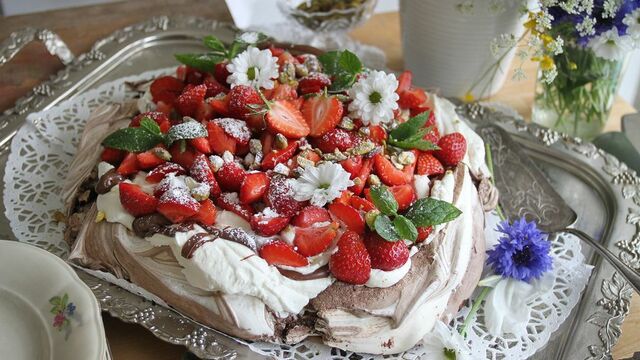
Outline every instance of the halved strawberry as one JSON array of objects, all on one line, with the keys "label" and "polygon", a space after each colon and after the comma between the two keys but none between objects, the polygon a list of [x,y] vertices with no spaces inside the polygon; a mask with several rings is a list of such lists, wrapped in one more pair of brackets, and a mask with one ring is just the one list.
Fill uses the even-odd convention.
[{"label": "halved strawberry", "polygon": [[410,109],[419,106],[427,101],[427,96],[425,92],[422,88],[412,87],[406,90],[399,94],[398,104],[401,108]]},{"label": "halved strawberry", "polygon": [[219,116],[223,116],[225,117],[229,115],[229,110],[228,106],[229,100],[229,95],[224,96],[226,97],[208,99],[207,102],[210,106],[214,114],[216,114]]},{"label": "halved strawberry", "polygon": [[390,187],[389,190],[392,193],[398,204],[398,211],[403,211],[409,208],[417,198],[415,190],[411,184],[405,184],[407,185],[402,185]]},{"label": "halved strawberry", "polygon": [[226,135],[232,138],[239,144],[247,145],[251,137],[251,132],[247,125],[246,121],[230,118],[220,118],[212,121],[222,128]]},{"label": "halved strawberry", "polygon": [[348,205],[341,204],[341,203],[334,202],[328,206],[329,212],[339,221],[345,225],[347,229],[355,232],[359,234],[363,234],[365,230],[365,221],[359,211],[352,207]]},{"label": "halved strawberry", "polygon": [[350,200],[350,202],[351,206],[358,210],[361,210],[367,212],[375,209],[375,206],[371,201],[358,196],[352,196]]},{"label": "halved strawberry", "polygon": [[399,75],[398,80],[398,87],[395,91],[399,94],[407,90],[411,87],[412,79],[412,72],[408,70],[406,70],[401,74]]},{"label": "halved strawberry", "polygon": [[234,161],[229,162],[225,162],[222,166],[216,173],[216,178],[222,189],[229,191],[236,191],[240,190],[241,185],[246,175],[245,169],[238,163]]},{"label": "halved strawberry", "polygon": [[167,191],[161,196],[157,206],[157,211],[174,223],[179,223],[195,215],[199,212],[201,205],[185,190],[181,188],[175,188]]},{"label": "halved strawberry", "polygon": [[217,80],[216,80],[214,76],[208,73],[204,77],[203,83],[207,88],[206,94],[206,98],[214,97],[222,93],[226,93],[228,90],[228,88]]},{"label": "halved strawberry", "polygon": [[355,178],[359,175],[362,168],[363,164],[362,156],[356,155],[340,162],[340,164],[345,170],[351,174],[350,178],[353,180]]},{"label": "halved strawberry", "polygon": [[385,129],[378,125],[369,125],[369,138],[374,142],[377,144],[381,144],[386,141],[387,137],[387,133]]},{"label": "halved strawberry", "polygon": [[270,217],[266,216],[261,213],[253,215],[250,222],[251,227],[255,232],[263,236],[272,236],[277,234],[285,227],[289,224],[290,218],[283,216],[278,216]]},{"label": "halved strawberry", "polygon": [[325,208],[314,206],[307,206],[300,211],[298,215],[293,218],[291,224],[295,226],[304,228],[309,227],[316,223],[328,222],[332,220],[329,213]]},{"label": "halved strawberry", "polygon": [[265,131],[260,137],[261,144],[262,146],[262,150],[263,154],[267,154],[273,150],[273,146],[274,140],[275,139],[274,135],[270,133]]},{"label": "halved strawberry", "polygon": [[208,121],[206,124],[208,135],[208,140],[211,150],[218,155],[222,155],[226,151],[230,151],[233,155],[236,151],[237,144],[235,140],[224,132],[224,129],[213,121]]},{"label": "halved strawberry", "polygon": [[348,131],[340,128],[334,128],[326,133],[322,136],[313,140],[315,144],[322,152],[327,153],[333,153],[337,149],[340,151],[346,151],[351,148],[357,144],[357,135],[353,132]]},{"label": "halved strawberry", "polygon": [[303,116],[310,129],[309,135],[316,137],[321,136],[337,126],[341,121],[343,113],[343,106],[341,101],[334,96],[328,96],[320,95],[306,99],[301,110]]},{"label": "halved strawberry", "polygon": [[195,180],[199,182],[208,184],[210,188],[210,196],[215,197],[219,196],[221,192],[220,186],[214,175],[212,171],[208,160],[204,154],[197,154],[194,159],[192,165],[190,169],[190,176]]},{"label": "halved strawberry", "polygon": [[180,140],[171,146],[169,150],[171,157],[172,161],[180,165],[185,168],[191,168],[194,159],[197,153],[193,150],[186,148],[183,152],[180,145]]},{"label": "halved strawberry", "polygon": [[426,175],[430,176],[435,175],[439,175],[444,173],[444,168],[441,162],[430,153],[424,152],[419,154],[417,159],[416,172],[417,175]]},{"label": "halved strawberry", "polygon": [[147,151],[145,152],[139,153],[136,155],[137,159],[138,167],[144,170],[152,169],[164,163],[165,161],[157,156],[151,151]]},{"label": "halved strawberry", "polygon": [[222,193],[216,200],[216,204],[223,209],[234,213],[241,217],[247,221],[251,221],[253,214],[253,208],[247,204],[243,204],[239,203],[238,193]]},{"label": "halved strawberry", "polygon": [[348,189],[353,192],[354,195],[360,195],[365,187],[367,180],[373,168],[374,163],[372,159],[368,158],[363,160],[361,169],[358,175],[353,179],[354,185]]},{"label": "halved strawberry", "polygon": [[276,47],[272,44],[271,44],[268,49],[271,53],[273,57],[278,57],[284,53],[285,51],[285,49],[278,47]]},{"label": "halved strawberry", "polygon": [[[391,186],[407,184],[412,180],[412,175],[402,170],[397,169],[383,154],[378,153],[373,157],[375,171],[376,173],[384,183]],[[406,165],[404,169],[408,169],[411,165]]]},{"label": "halved strawberry", "polygon": [[172,104],[166,103],[163,101],[158,101],[156,105],[156,110],[159,112],[161,112],[168,116],[171,114],[172,114],[174,107]]},{"label": "halved strawberry", "polygon": [[289,138],[300,138],[308,135],[310,130],[301,112],[291,103],[285,100],[279,100],[270,104],[268,111],[265,118],[268,130],[275,134],[280,133]]},{"label": "halved strawberry", "polygon": [[360,285],[365,284],[369,279],[371,271],[371,260],[363,241],[360,235],[352,231],[346,231],[340,238],[337,243],[338,251],[331,255],[329,266],[331,273],[339,280],[348,283]]},{"label": "halved strawberry", "polygon": [[308,265],[308,259],[295,251],[291,246],[284,242],[279,240],[274,240],[262,246],[259,251],[259,255],[268,263],[271,265],[282,265],[294,267],[300,267]]},{"label": "halved strawberry", "polygon": [[340,195],[340,196],[333,201],[335,203],[339,203],[347,206],[351,206],[351,199],[354,195],[353,192],[352,192],[348,190],[344,190]]},{"label": "halved strawberry", "polygon": [[[410,109],[410,116],[413,117],[418,115],[424,112],[432,110],[430,106],[427,104],[421,104],[423,105],[416,106]],[[433,117],[433,111],[431,111],[429,118]]]},{"label": "halved strawberry", "polygon": [[161,132],[166,133],[169,129],[171,125],[168,117],[165,113],[157,111],[151,112],[146,112],[139,114],[133,118],[128,127],[139,127],[140,123],[143,118],[148,118],[156,122],[160,128]]},{"label": "halved strawberry", "polygon": [[274,168],[277,164],[282,163],[286,163],[295,153],[298,147],[299,143],[298,141],[291,141],[284,149],[276,150],[271,150],[270,152],[266,153],[261,163],[262,170],[269,170]]},{"label": "halved strawberry", "polygon": [[427,239],[427,238],[431,233],[433,229],[432,225],[427,227],[419,227],[417,228],[418,232],[418,236],[416,240],[416,243],[418,243],[422,242]]},{"label": "halved strawberry", "polygon": [[199,104],[194,115],[195,119],[200,122],[206,121],[211,119],[214,115],[214,110],[212,106],[207,101],[203,101],[203,102]]},{"label": "halved strawberry", "polygon": [[186,116],[195,116],[195,113],[199,106],[204,100],[206,93],[207,89],[205,85],[201,85],[191,86],[187,85],[176,101],[176,106],[181,115]]},{"label": "halved strawberry", "polygon": [[210,199],[206,199],[200,202],[200,208],[197,214],[196,214],[189,219],[203,225],[208,225],[210,226],[214,224],[217,216],[217,211],[215,206]]},{"label": "halved strawberry", "polygon": [[294,100],[298,98],[298,95],[296,91],[295,87],[287,84],[276,83],[274,89],[270,90],[270,94],[269,92],[268,96],[265,90],[265,97],[270,100]]},{"label": "halved strawberry", "polygon": [[120,201],[124,209],[132,215],[136,217],[150,214],[156,211],[158,203],[157,199],[152,195],[145,193],[138,185],[125,182],[118,183],[119,189],[119,195]]},{"label": "halved strawberry", "polygon": [[212,150],[209,142],[207,138],[201,137],[203,138],[199,138],[189,139],[190,146],[191,145],[192,146],[198,151],[205,154],[211,154]]},{"label": "halved strawberry", "polygon": [[302,228],[300,227],[296,228],[295,233],[294,244],[299,253],[305,256],[313,256],[323,252],[329,248],[337,234],[337,231],[339,227],[337,223],[334,222],[324,226]]},{"label": "halved strawberry", "polygon": [[229,64],[225,61],[226,62],[221,62],[216,64],[214,70],[214,77],[219,83],[224,85],[228,84],[227,79],[230,74],[226,67]]},{"label": "halved strawberry", "polygon": [[325,88],[331,86],[331,80],[326,74],[322,73],[313,73],[307,76],[306,76],[299,80],[298,86],[298,90],[302,95],[321,92]]},{"label": "halved strawberry", "polygon": [[122,161],[117,169],[117,173],[124,176],[128,176],[133,174],[137,172],[139,168],[137,160],[137,157],[135,153],[128,153]]},{"label": "halved strawberry", "polygon": [[118,164],[125,157],[127,153],[125,151],[117,149],[111,148],[106,147],[101,154],[101,161],[104,161],[114,165]]},{"label": "halved strawberry", "polygon": [[255,202],[259,200],[263,197],[267,190],[269,185],[269,179],[266,173],[260,172],[253,173],[247,173],[240,187],[239,198],[240,202],[244,204],[249,204]]},{"label": "halved strawberry", "polygon": [[157,183],[161,181],[166,176],[171,173],[175,174],[176,176],[185,174],[186,170],[181,166],[175,163],[171,162],[165,162],[149,172],[146,177],[145,180],[150,183]]},{"label": "halved strawberry", "polygon": [[182,92],[184,86],[183,82],[176,78],[172,76],[163,76],[153,81],[150,86],[150,91],[154,102],[157,103],[161,101],[167,104],[173,104]]},{"label": "halved strawberry", "polygon": [[253,112],[252,106],[259,105],[264,103],[257,91],[257,90],[250,86],[242,85],[237,85],[232,88],[229,93],[228,108],[230,115],[235,118],[241,119],[245,119],[249,114]]},{"label": "halved strawberry", "polygon": [[265,203],[281,215],[289,217],[295,216],[303,207],[303,203],[299,202],[294,199],[294,191],[292,182],[284,176],[279,175],[275,175],[270,178],[269,186],[264,198]]},{"label": "halved strawberry", "polygon": [[400,240],[393,242],[388,241],[382,238],[378,234],[372,233],[365,238],[364,243],[371,260],[371,267],[375,269],[380,269],[384,271],[390,271],[399,268],[409,260],[410,252],[404,241]]}]

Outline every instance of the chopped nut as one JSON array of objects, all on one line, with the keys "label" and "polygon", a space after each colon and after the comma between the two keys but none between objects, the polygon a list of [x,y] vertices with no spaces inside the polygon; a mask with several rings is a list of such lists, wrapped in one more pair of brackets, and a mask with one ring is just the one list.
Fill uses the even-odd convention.
[{"label": "chopped nut", "polygon": [[222,158],[225,163],[228,162],[233,162],[234,160],[234,156],[231,152],[227,151],[225,151],[222,156]]},{"label": "chopped nut", "polygon": [[365,136],[369,136],[370,135],[370,131],[369,127],[362,126],[364,127],[361,127],[358,131]]},{"label": "chopped nut", "polygon": [[404,166],[404,165],[400,163],[398,156],[399,155],[391,155],[390,158],[391,162],[395,168],[399,170],[403,170]]},{"label": "chopped nut", "polygon": [[275,137],[274,144],[277,149],[283,149],[287,147],[288,145],[288,141],[286,137],[280,133],[277,133]]},{"label": "chopped nut", "polygon": [[198,186],[199,184],[199,182],[198,182],[194,179],[191,177],[187,176],[184,178],[184,182],[185,184],[190,190]]},{"label": "chopped nut", "polygon": [[301,56],[304,60],[303,65],[305,66],[309,73],[319,72],[323,69],[321,69],[321,65],[318,59],[315,55],[311,54],[305,54]]},{"label": "chopped nut", "polygon": [[309,71],[305,65],[301,64],[296,64],[295,67],[295,75],[300,78],[309,75]]},{"label": "chopped nut", "polygon": [[350,150],[351,154],[356,155],[362,155],[370,152],[376,148],[376,144],[369,140],[365,140],[360,142],[357,146]]},{"label": "chopped nut", "polygon": [[191,190],[191,194],[194,199],[198,201],[203,201],[209,198],[210,190],[210,185],[205,183],[197,183],[197,186],[193,187]]},{"label": "chopped nut", "polygon": [[298,164],[301,168],[305,168],[309,166],[313,166],[315,165],[314,162],[304,157],[300,156],[297,159]]},{"label": "chopped nut", "polygon": [[66,223],[66,216],[60,211],[56,210],[53,214],[52,216],[53,220],[59,223]]},{"label": "chopped nut", "polygon": [[289,175],[290,170],[288,166],[282,163],[278,163],[274,168],[273,171],[280,174],[287,176]]},{"label": "chopped nut", "polygon": [[251,153],[249,153],[245,156],[244,161],[244,163],[245,167],[250,168],[254,163],[255,159],[255,155]]},{"label": "chopped nut", "polygon": [[376,209],[368,211],[365,215],[365,220],[370,229],[374,229],[375,227],[375,221],[378,216],[381,213]]},{"label": "chopped nut", "polygon": [[403,165],[407,165],[412,164],[415,162],[416,158],[414,153],[410,151],[402,151],[398,156],[398,162]]},{"label": "chopped nut", "polygon": [[381,185],[381,181],[379,177],[378,176],[374,174],[370,174],[367,180],[369,184],[370,185],[372,186]]},{"label": "chopped nut", "polygon": [[106,215],[104,211],[98,211],[95,220],[95,222],[98,223],[102,221],[106,218]]},{"label": "chopped nut", "polygon": [[344,116],[339,124],[339,127],[346,130],[353,130],[355,126],[355,125],[351,118]]},{"label": "chopped nut", "polygon": [[154,155],[163,160],[167,161],[171,160],[171,154],[165,149],[160,147],[156,147],[151,150]]},{"label": "chopped nut", "polygon": [[250,167],[250,169],[257,169],[260,167],[263,157],[263,153],[261,152],[257,152],[259,153],[255,154],[255,158],[253,163]]},{"label": "chopped nut", "polygon": [[250,153],[254,154],[254,155],[262,151],[262,144],[259,139],[251,139],[249,142],[249,149]]},{"label": "chopped nut", "polygon": [[213,171],[216,172],[223,166],[224,162],[224,161],[221,156],[213,155],[209,157],[209,158],[211,165]]}]

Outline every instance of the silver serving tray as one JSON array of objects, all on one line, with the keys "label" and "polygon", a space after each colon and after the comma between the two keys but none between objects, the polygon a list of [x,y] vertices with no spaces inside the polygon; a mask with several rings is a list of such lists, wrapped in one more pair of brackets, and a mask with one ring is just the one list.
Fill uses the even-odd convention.
[{"label": "silver serving tray", "polygon": [[[508,115],[487,105],[459,105],[459,112],[475,123],[492,122],[500,124],[509,131],[548,176],[558,191],[579,215],[577,226],[601,241],[624,260],[636,268],[640,267],[640,179],[614,157],[581,140],[522,122],[516,114]],[[177,52],[199,51],[203,49],[199,39],[205,35],[214,34],[223,40],[231,40],[236,29],[232,25],[195,17],[171,17],[161,16],[120,30],[96,43],[89,52],[75,58],[57,36],[49,31],[29,29],[15,34],[0,45],[0,65],[12,57],[23,45],[32,40],[42,40],[51,53],[61,56],[68,66],[50,80],[40,85],[0,116],[0,165],[6,163],[10,141],[29,113],[46,109],[98,85],[122,77],[177,64],[172,55]],[[628,313],[632,290],[613,269],[585,248],[585,255],[595,269],[580,303],[546,346],[535,355],[534,359],[609,359],[620,334],[621,324]],[[79,275],[91,288],[101,304],[103,310],[120,319],[142,325],[163,341],[183,345],[200,357],[209,359],[260,358],[256,354],[227,336],[203,326],[175,312],[157,305],[119,287],[79,271]],[[5,217],[0,215],[0,237],[15,239]],[[4,166],[0,166],[0,176],[4,176]]]}]

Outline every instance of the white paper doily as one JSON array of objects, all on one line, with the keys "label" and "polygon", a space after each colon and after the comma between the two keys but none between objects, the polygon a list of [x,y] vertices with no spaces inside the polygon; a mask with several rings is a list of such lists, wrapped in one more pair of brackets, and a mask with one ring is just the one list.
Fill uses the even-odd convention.
[{"label": "white paper doily", "polygon": [[[13,140],[5,171],[4,203],[7,217],[18,240],[36,245],[64,258],[69,250],[63,239],[64,225],[55,221],[53,215],[63,207],[60,196],[62,185],[82,130],[92,111],[101,105],[119,103],[131,99],[134,93],[125,86],[125,82],[134,82],[173,72],[174,68],[146,72],[139,75],[122,78],[105,84],[59,104],[46,111],[29,115],[27,123],[19,130]],[[584,264],[584,258],[581,253],[579,239],[568,236],[559,238],[553,243],[554,271],[557,275],[553,290],[534,300],[534,311],[528,327],[528,335],[520,338],[505,336],[497,338],[489,335],[482,324],[483,316],[481,310],[469,333],[468,339],[476,358],[505,359],[519,359],[528,357],[544,346],[552,334],[568,316],[572,308],[578,303],[581,292],[588,280],[591,268]],[[352,353],[331,348],[313,341],[305,341],[294,346],[277,345],[266,343],[249,343],[237,340],[248,345],[255,352],[278,359],[310,358],[315,356],[319,358],[345,359],[351,357]],[[406,352],[389,358],[416,359],[422,355],[419,345]],[[495,239],[495,216],[489,216],[487,226],[489,235]],[[463,308],[454,322],[457,327],[469,309]],[[363,355],[363,359],[377,359],[383,357]]]}]

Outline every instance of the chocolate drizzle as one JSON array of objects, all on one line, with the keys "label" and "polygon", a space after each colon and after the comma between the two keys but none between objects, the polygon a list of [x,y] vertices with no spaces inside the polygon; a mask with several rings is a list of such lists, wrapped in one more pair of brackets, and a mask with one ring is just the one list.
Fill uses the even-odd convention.
[{"label": "chocolate drizzle", "polygon": [[302,274],[293,270],[284,269],[277,267],[278,271],[284,276],[290,279],[298,281],[311,280],[325,278],[331,275],[328,267],[329,266],[325,265],[308,274]]},{"label": "chocolate drizzle", "polygon": [[144,237],[153,236],[155,233],[162,232],[171,222],[159,213],[153,213],[153,214],[142,216],[137,218],[133,221],[132,226],[134,233],[138,236],[144,238]]},{"label": "chocolate drizzle", "polygon": [[117,185],[121,182],[125,180],[125,177],[117,173],[115,168],[108,170],[104,175],[101,176],[96,185],[95,189],[98,194],[105,194],[109,192],[113,187]]},{"label": "chocolate drizzle", "polygon": [[247,247],[257,253],[257,246],[254,237],[249,234],[243,230],[239,228],[226,227],[222,231],[220,235],[221,238],[238,243]]},{"label": "chocolate drizzle", "polygon": [[208,233],[199,233],[190,237],[187,241],[183,246],[181,252],[182,257],[188,259],[192,258],[195,251],[199,248],[206,243],[215,241],[218,237]]}]

